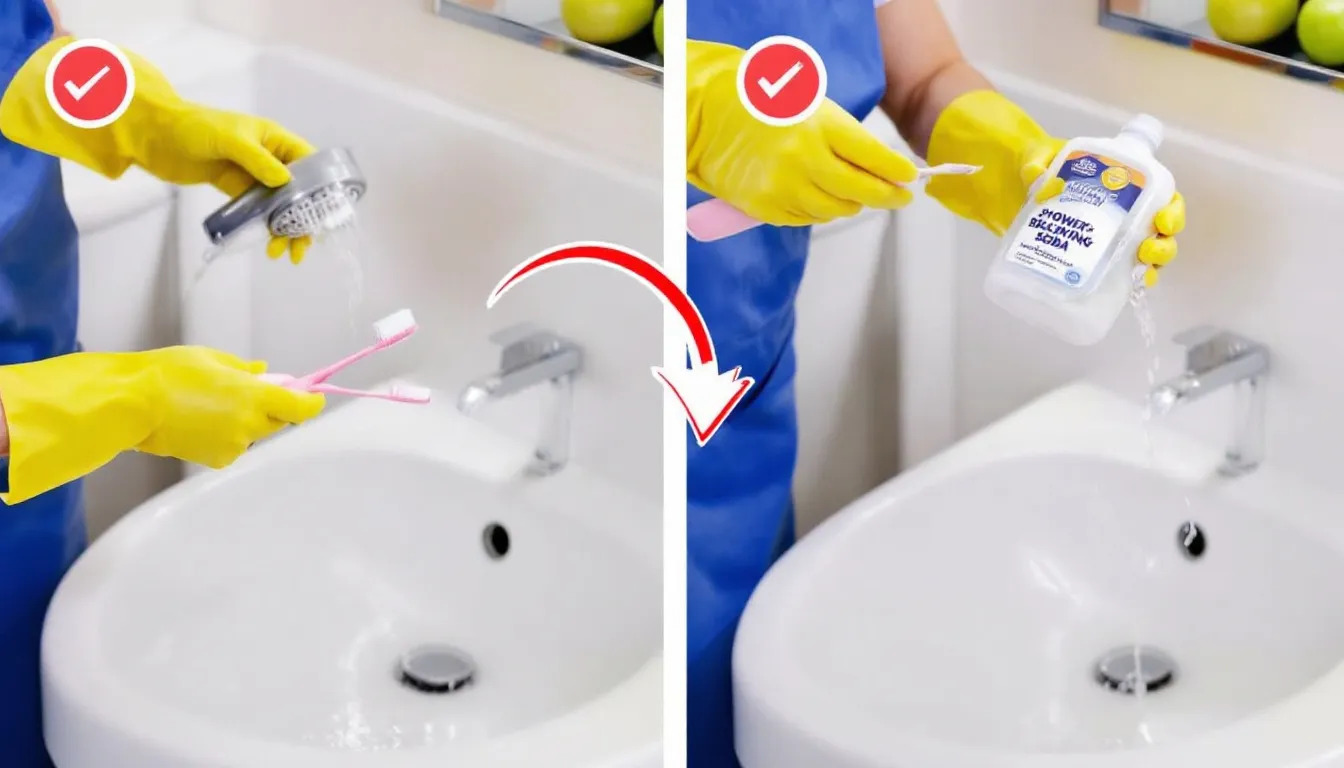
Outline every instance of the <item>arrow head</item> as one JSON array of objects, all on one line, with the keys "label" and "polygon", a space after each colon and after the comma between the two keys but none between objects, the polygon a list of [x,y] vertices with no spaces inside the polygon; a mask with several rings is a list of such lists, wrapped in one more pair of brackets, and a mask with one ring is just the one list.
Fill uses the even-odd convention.
[{"label": "arrow head", "polygon": [[670,370],[654,367],[651,372],[680,402],[699,445],[703,447],[716,432],[754,383],[751,377],[737,378],[741,370],[740,366],[720,374],[715,363],[711,362],[683,370]]}]

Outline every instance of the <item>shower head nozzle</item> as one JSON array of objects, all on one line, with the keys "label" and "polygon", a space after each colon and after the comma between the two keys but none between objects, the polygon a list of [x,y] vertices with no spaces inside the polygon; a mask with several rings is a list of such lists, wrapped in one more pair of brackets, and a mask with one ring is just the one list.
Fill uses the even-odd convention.
[{"label": "shower head nozzle", "polygon": [[289,183],[274,189],[258,184],[215,211],[203,223],[211,242],[219,243],[250,222],[261,218],[272,235],[287,237],[316,235],[347,223],[353,218],[355,205],[366,192],[366,182],[350,151],[342,148],[323,149],[289,165],[292,177]]}]

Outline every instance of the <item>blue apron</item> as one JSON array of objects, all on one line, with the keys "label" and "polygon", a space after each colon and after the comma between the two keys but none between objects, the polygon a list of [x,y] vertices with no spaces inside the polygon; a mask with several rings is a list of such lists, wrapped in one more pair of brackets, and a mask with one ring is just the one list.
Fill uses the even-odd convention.
[{"label": "blue apron", "polygon": [[[0,365],[29,362],[76,351],[78,285],[77,232],[64,200],[59,160],[17,146],[0,135]],[[87,543],[79,482],[74,482],[12,507],[0,503],[0,764],[7,768],[51,768],[42,738],[39,663],[40,636],[47,606],[59,581]],[[0,0],[0,87],[6,87],[25,60],[52,37],[52,22],[42,0]],[[8,466],[0,461],[0,484],[8,488]]]},{"label": "blue apron", "polygon": [[[711,244],[687,239],[688,291],[708,323],[720,363],[741,368],[758,383],[703,449],[688,435],[687,533],[688,537],[688,768],[737,768],[732,733],[730,660],[733,636],[749,596],[770,565],[794,541],[791,489],[797,444],[794,393],[794,301],[806,262],[810,229],[763,227]],[[732,44],[745,49],[771,35],[791,35],[816,48],[828,71],[828,97],[861,120],[877,105],[886,87],[873,0],[689,0],[687,38]],[[688,207],[708,198],[704,193],[688,185]]]}]

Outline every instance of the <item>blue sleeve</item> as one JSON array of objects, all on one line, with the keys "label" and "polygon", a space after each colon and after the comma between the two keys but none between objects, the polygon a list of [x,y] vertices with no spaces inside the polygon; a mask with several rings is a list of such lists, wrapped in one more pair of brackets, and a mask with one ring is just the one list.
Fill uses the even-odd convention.
[{"label": "blue sleeve", "polygon": [[53,31],[53,22],[44,0],[0,0],[0,87],[0,92],[7,88],[15,73],[38,48],[50,41]]}]

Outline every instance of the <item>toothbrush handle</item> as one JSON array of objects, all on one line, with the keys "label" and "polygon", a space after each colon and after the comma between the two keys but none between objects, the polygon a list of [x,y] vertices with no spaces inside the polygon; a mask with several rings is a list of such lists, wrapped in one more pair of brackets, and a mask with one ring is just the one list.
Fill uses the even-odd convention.
[{"label": "toothbrush handle", "polygon": [[687,212],[687,232],[694,239],[701,242],[712,242],[742,233],[759,226],[760,222],[720,199],[712,199],[692,206]]},{"label": "toothbrush handle", "polygon": [[338,361],[300,379],[308,385],[319,384],[324,382],[336,373],[353,364],[377,352],[388,348],[410,336],[416,329],[412,327],[387,339],[379,341]]},{"label": "toothbrush handle", "polygon": [[318,393],[343,395],[347,396],[380,399],[395,402],[420,402],[420,401],[390,393],[350,389],[343,387],[329,384],[317,383],[309,386],[308,391]]},{"label": "toothbrush handle", "polygon": [[366,393],[333,385],[311,381],[309,377],[296,377],[288,374],[272,373],[258,374],[259,379],[268,383],[303,392],[351,395],[363,395]]},{"label": "toothbrush handle", "polygon": [[303,389],[295,384],[300,380],[298,378],[288,374],[276,373],[263,373],[258,375],[258,378],[265,382],[286,387]]},{"label": "toothbrush handle", "polygon": [[[712,199],[692,206],[687,212],[687,233],[699,242],[712,242],[739,234],[761,225],[760,221],[756,220],[729,204],[719,199]],[[916,181],[939,175],[964,175],[977,172],[981,167],[972,165],[948,163],[919,169]]]},{"label": "toothbrush handle", "polygon": [[376,397],[377,393],[356,390],[336,385],[321,383],[315,383],[308,386],[308,391],[317,393],[356,396]]}]

